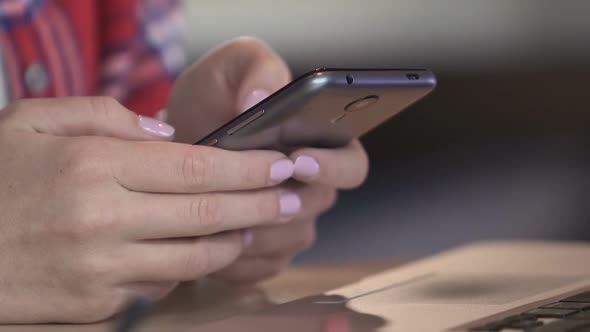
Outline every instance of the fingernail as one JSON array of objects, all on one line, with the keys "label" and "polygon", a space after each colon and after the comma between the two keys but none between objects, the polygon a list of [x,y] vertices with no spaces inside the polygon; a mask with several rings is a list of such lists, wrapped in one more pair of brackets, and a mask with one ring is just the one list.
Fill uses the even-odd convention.
[{"label": "fingernail", "polygon": [[175,132],[175,128],[168,124],[150,117],[143,116],[139,115],[138,118],[139,126],[145,131],[152,135],[160,137],[169,138],[173,136]]},{"label": "fingernail", "polygon": [[316,159],[309,156],[303,155],[296,158],[294,165],[294,175],[299,177],[308,178],[312,178],[318,175],[320,171],[320,166]]},{"label": "fingernail", "polygon": [[278,183],[282,182],[292,176],[294,172],[294,165],[292,161],[288,159],[283,159],[276,161],[271,165],[270,174],[271,180]]},{"label": "fingernail", "polygon": [[243,242],[245,247],[249,247],[252,243],[254,238],[254,234],[252,230],[248,229],[246,229],[242,231],[242,236]]},{"label": "fingernail", "polygon": [[301,201],[300,197],[296,194],[292,192],[284,192],[280,194],[280,211],[282,219],[288,218],[298,213],[301,209]]},{"label": "fingernail", "polygon": [[261,89],[257,89],[253,91],[245,98],[244,104],[241,110],[243,112],[247,110],[260,102],[270,96],[270,94],[268,91]]}]

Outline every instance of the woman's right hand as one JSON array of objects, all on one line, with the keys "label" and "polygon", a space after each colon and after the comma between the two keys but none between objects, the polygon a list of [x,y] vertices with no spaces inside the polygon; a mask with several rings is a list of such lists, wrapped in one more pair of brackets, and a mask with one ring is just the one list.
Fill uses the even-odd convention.
[{"label": "woman's right hand", "polygon": [[106,319],[121,310],[131,296],[141,295],[156,299],[170,292],[178,282],[195,279],[225,267],[236,259],[247,244],[239,229],[289,220],[300,208],[300,198],[276,186],[293,174],[293,163],[280,153],[271,151],[232,152],[214,148],[166,142],[172,135],[173,129],[152,119],[138,117],[111,99],[102,97],[20,100],[0,112],[0,323],[73,322],[88,322]]}]

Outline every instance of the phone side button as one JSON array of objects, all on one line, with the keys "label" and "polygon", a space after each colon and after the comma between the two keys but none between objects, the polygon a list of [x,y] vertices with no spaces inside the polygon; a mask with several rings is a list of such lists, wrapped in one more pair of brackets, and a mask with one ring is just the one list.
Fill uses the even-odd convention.
[{"label": "phone side button", "polygon": [[265,113],[265,110],[259,110],[259,111],[253,114],[249,117],[247,118],[243,121],[227,131],[227,135],[231,135],[235,133],[261,116]]}]

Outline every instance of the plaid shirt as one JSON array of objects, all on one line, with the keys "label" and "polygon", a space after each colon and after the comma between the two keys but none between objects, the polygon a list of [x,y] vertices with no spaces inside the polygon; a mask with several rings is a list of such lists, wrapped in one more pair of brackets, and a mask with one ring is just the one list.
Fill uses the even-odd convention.
[{"label": "plaid shirt", "polygon": [[165,106],[174,79],[186,63],[182,39],[183,23],[177,0],[0,0],[0,48],[3,53],[5,79],[9,88],[8,95],[10,100],[21,98],[96,95],[112,96],[137,113],[153,116]]}]

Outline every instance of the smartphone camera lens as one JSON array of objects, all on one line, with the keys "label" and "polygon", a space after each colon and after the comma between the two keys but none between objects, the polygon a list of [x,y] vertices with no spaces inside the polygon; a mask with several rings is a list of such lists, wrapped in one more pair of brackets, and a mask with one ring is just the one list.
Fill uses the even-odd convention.
[{"label": "smartphone camera lens", "polygon": [[352,84],[353,84],[354,80],[354,77],[352,75],[348,74],[347,76],[346,74],[346,80],[349,85]]},{"label": "smartphone camera lens", "polygon": [[420,78],[419,74],[413,73],[410,73],[406,74],[407,79],[410,80],[419,80]]},{"label": "smartphone camera lens", "polygon": [[345,112],[355,112],[363,110],[371,106],[376,103],[379,99],[379,97],[375,95],[371,95],[353,101],[344,107]]}]

